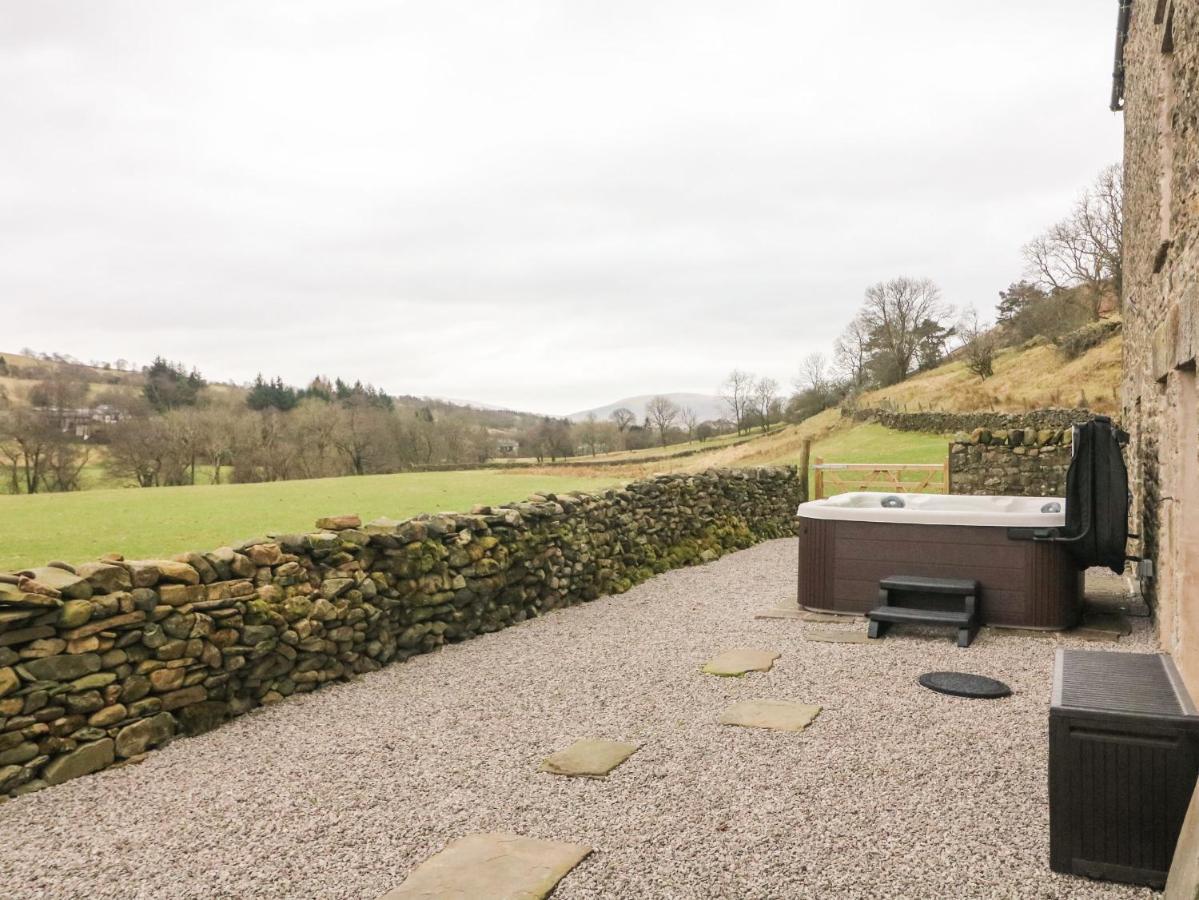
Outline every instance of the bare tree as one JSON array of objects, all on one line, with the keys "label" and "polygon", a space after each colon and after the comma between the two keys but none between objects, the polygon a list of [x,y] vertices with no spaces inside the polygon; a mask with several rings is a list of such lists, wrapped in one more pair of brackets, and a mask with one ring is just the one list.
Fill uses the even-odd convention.
[{"label": "bare tree", "polygon": [[597,418],[594,412],[589,412],[582,421],[575,426],[576,432],[581,445],[586,448],[592,457],[596,455],[600,435]]},{"label": "bare tree", "polygon": [[50,442],[45,462],[44,483],[48,490],[57,492],[76,491],[81,489],[81,475],[90,458],[90,448],[85,444],[73,441],[60,430],[55,439]]},{"label": "bare tree", "polygon": [[778,405],[778,384],[776,380],[764,376],[755,383],[752,398],[754,408],[760,420],[761,426],[764,432],[768,430],[774,413]]},{"label": "bare tree", "polygon": [[680,413],[684,426],[687,430],[688,442],[694,439],[698,422],[698,415],[694,409],[690,407],[683,407]]},{"label": "bare tree", "polygon": [[1123,203],[1122,169],[1118,164],[1103,168],[1092,185],[1083,192],[1069,215],[1029,242],[1023,249],[1028,274],[1042,287],[1048,290],[1058,290],[1083,285],[1087,287],[1092,309],[1092,318],[1098,319],[1106,289],[1113,289],[1118,299],[1122,295]]},{"label": "bare tree", "polygon": [[919,354],[931,331],[942,328],[953,312],[941,299],[939,287],[929,279],[898,277],[872,286],[867,289],[861,315],[863,323],[868,330],[872,365],[876,367],[876,375],[885,383],[901,381],[915,369]]},{"label": "bare tree", "polygon": [[539,463],[546,454],[554,461],[561,457],[569,457],[574,455],[574,448],[569,420],[546,417],[534,429],[535,434],[533,442],[537,448],[536,453]]},{"label": "bare tree", "polygon": [[196,467],[203,441],[203,433],[207,423],[195,407],[181,407],[167,411],[163,416],[163,420],[168,429],[178,456],[186,471],[186,483],[196,484]]},{"label": "bare tree", "polygon": [[794,383],[795,390],[804,391],[812,391],[820,393],[826,393],[830,387],[831,379],[825,354],[818,352],[813,352],[805,356],[801,361],[798,375]]},{"label": "bare tree", "polygon": [[0,418],[0,451],[6,459],[10,470],[9,477],[11,492],[37,493],[43,486],[49,446],[53,438],[53,430],[44,414],[25,408],[18,408]]},{"label": "bare tree", "polygon": [[381,427],[382,421],[390,417],[387,412],[355,397],[339,406],[340,420],[333,434],[333,447],[342,454],[352,475],[363,475],[368,473],[372,460],[384,438]]},{"label": "bare tree", "polygon": [[994,359],[998,346],[998,334],[995,328],[989,328],[981,324],[977,311],[972,309],[966,312],[958,326],[958,333],[963,341],[962,352],[967,369],[983,380],[994,375]]},{"label": "bare tree", "polygon": [[[239,419],[248,414],[231,404],[213,404],[198,411],[199,422],[198,439],[196,450],[211,470],[210,479],[212,484],[221,484],[223,467],[232,464],[238,434],[241,427]],[[314,474],[307,477],[318,477]],[[306,450],[309,445],[305,442]]]},{"label": "bare tree", "polygon": [[616,425],[619,432],[623,433],[636,421],[636,417],[632,411],[624,407],[620,407],[612,411],[609,416],[610,420]]},{"label": "bare tree", "polygon": [[738,434],[747,429],[747,420],[751,406],[755,380],[753,374],[735,368],[729,375],[722,386],[722,397],[729,409]]},{"label": "bare tree", "polygon": [[667,397],[659,395],[651,398],[648,402],[646,408],[647,420],[658,430],[661,446],[667,446],[667,433],[669,429],[679,416],[680,412],[679,407]]},{"label": "bare tree", "polygon": [[834,343],[834,360],[838,369],[849,382],[852,387],[861,387],[867,381],[867,366],[870,356],[870,329],[863,316],[860,314],[855,316]]},{"label": "bare tree", "polygon": [[80,489],[80,476],[90,454],[87,445],[76,439],[74,433],[64,425],[59,409],[39,410],[21,407],[0,414],[0,461],[8,470],[6,479],[9,491],[27,493],[72,491]]},{"label": "bare tree", "polygon": [[175,443],[169,427],[162,417],[155,416],[146,418],[135,418],[123,420],[111,429],[104,462],[105,467],[115,476],[132,479],[140,488],[183,483],[185,465],[177,456]]}]

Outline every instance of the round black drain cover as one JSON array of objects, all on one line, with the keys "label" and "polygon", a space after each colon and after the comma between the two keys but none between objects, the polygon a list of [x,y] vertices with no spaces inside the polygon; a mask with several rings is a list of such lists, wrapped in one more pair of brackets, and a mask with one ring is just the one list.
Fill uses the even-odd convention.
[{"label": "round black drain cover", "polygon": [[1012,693],[1010,688],[1004,683],[988,677],[968,673],[948,672],[930,672],[919,676],[918,681],[922,686],[937,692],[960,697],[994,699],[1008,696]]}]

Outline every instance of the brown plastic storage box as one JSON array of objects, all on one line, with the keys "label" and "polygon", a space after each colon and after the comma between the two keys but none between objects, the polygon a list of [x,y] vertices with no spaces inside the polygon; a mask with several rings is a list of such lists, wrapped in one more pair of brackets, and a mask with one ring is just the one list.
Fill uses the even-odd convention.
[{"label": "brown plastic storage box", "polygon": [[1199,716],[1170,658],[1165,655],[1058,649],[1056,657],[1049,730],[1050,862],[1052,870],[1095,878],[1163,887],[1189,800],[1199,774]]}]

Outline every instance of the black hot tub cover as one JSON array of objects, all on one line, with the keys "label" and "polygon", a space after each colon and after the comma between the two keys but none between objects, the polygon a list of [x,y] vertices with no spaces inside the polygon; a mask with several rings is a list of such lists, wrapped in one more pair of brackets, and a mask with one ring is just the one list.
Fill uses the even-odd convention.
[{"label": "black hot tub cover", "polygon": [[1097,416],[1092,420],[1075,427],[1073,457],[1067,476],[1066,523],[1055,539],[1066,543],[1080,567],[1105,566],[1120,574],[1124,570],[1128,532],[1129,483],[1121,446],[1128,438],[1105,416]]}]

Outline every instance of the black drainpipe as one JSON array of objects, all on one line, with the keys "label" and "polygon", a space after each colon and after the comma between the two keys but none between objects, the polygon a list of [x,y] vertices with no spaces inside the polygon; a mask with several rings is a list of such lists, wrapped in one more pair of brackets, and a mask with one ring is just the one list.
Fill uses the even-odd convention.
[{"label": "black drainpipe", "polygon": [[1115,112],[1122,111],[1124,103],[1124,87],[1125,77],[1124,48],[1128,32],[1132,0],[1120,0],[1118,18],[1110,109]]}]

